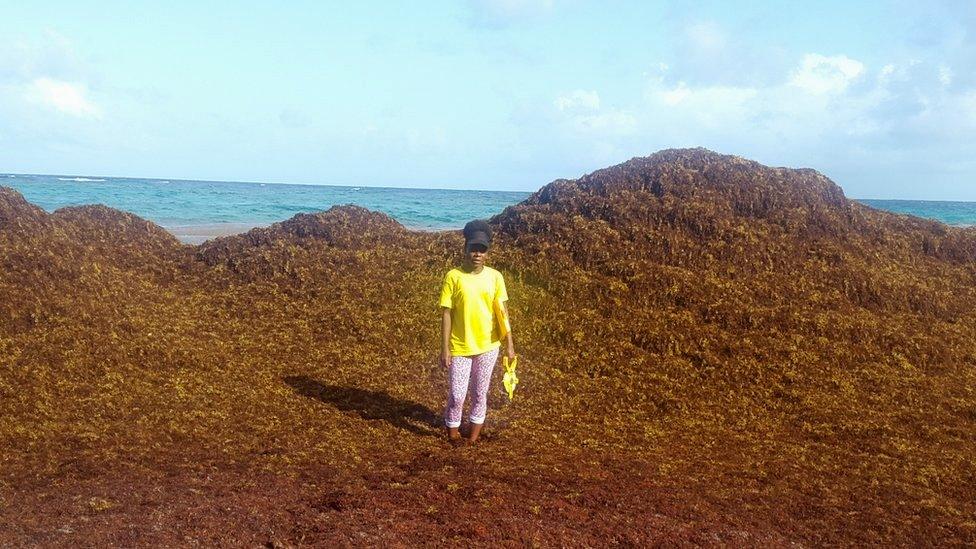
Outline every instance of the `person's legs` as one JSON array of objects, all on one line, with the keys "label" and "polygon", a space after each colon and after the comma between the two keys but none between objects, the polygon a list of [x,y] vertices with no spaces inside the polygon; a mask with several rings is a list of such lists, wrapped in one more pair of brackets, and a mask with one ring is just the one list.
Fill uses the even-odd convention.
[{"label": "person's legs", "polygon": [[469,439],[472,443],[478,439],[487,411],[487,397],[492,374],[500,349],[493,349],[482,354],[472,357],[471,377],[472,393],[472,400],[469,418],[471,425]]},{"label": "person's legs", "polygon": [[469,382],[472,366],[472,357],[452,356],[449,372],[450,384],[448,394],[448,400],[444,415],[445,424],[448,430],[448,436],[452,439],[458,439],[460,435],[458,430],[461,423],[463,406]]}]

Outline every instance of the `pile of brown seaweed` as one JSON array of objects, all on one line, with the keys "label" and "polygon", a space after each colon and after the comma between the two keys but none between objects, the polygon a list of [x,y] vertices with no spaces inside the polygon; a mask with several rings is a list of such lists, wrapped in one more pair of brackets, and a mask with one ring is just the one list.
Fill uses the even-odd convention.
[{"label": "pile of brown seaweed", "polygon": [[0,193],[0,544],[335,544],[489,544],[582,545],[672,543],[743,545],[976,543],[976,231],[870,209],[846,199],[840,188],[816,171],[775,168],[701,149],[661,151],[571,181],[558,180],[490,220],[498,235],[489,262],[507,278],[523,380],[513,403],[493,391],[484,444],[454,450],[441,439],[437,421],[447,385],[439,366],[436,299],[442,276],[459,261],[461,234],[411,232],[383,214],[347,206],[187,247],[152,223],[99,205],[44,213],[7,188]]}]

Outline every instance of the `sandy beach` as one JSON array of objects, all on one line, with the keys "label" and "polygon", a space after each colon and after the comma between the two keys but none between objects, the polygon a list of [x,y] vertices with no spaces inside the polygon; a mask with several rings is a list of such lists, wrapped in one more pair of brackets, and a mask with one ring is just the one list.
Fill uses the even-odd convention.
[{"label": "sandy beach", "polygon": [[[208,224],[162,226],[164,229],[172,234],[181,242],[185,244],[198,245],[215,238],[245,233],[250,230],[256,228],[267,227],[271,224],[237,223],[214,223]],[[434,229],[406,225],[407,230],[432,233],[446,233],[458,230],[453,228],[447,229]]]},{"label": "sandy beach", "polygon": [[243,233],[257,227],[263,227],[268,226],[262,224],[240,223],[213,223],[211,224],[163,226],[165,229],[172,234],[183,243],[196,245],[215,238]]}]

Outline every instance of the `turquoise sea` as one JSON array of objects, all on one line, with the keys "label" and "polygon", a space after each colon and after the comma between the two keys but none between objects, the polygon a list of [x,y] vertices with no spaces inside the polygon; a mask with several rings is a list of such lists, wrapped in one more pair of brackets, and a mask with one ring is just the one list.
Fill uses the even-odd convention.
[{"label": "turquoise sea", "polygon": [[505,207],[523,201],[531,193],[523,192],[449,190],[314,185],[145,179],[86,176],[29,175],[0,174],[0,185],[15,188],[28,200],[49,212],[64,206],[98,203],[133,213],[167,228],[175,227],[228,225],[238,227],[267,225],[288,219],[298,213],[308,213],[325,210],[334,205],[353,204],[386,213],[409,228],[432,230],[459,228],[470,219],[489,217],[501,212]]},{"label": "turquoise sea", "polygon": [[976,226],[976,202],[948,201],[891,200],[860,199],[857,201],[874,208],[936,220],[948,225],[961,226]]},{"label": "turquoise sea", "polygon": [[[167,228],[181,228],[188,235],[193,232],[184,229],[200,226],[209,229],[182,239],[190,241],[223,233],[212,229],[226,226],[234,229],[222,232],[232,232],[285,220],[298,213],[321,211],[338,204],[354,204],[388,214],[409,228],[433,230],[460,228],[467,221],[476,218],[488,218],[530,196],[528,192],[480,191],[285,184],[120,178],[114,177],[0,174],[0,185],[16,188],[31,202],[49,211],[65,206],[99,203],[134,213]],[[934,219],[952,225],[965,226],[976,225],[976,202],[885,200],[859,200],[876,208]]]}]

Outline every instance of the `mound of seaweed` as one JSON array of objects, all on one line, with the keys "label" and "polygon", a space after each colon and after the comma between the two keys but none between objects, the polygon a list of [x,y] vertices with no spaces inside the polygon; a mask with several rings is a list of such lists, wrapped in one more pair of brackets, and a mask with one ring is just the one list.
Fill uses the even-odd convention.
[{"label": "mound of seaweed", "polygon": [[[164,281],[175,277],[183,254],[181,245],[175,237],[160,227],[135,215],[100,205],[62,208],[51,214],[29,203],[16,190],[0,187],[0,247],[3,251],[0,261],[0,286],[5,297],[0,305],[0,326],[15,330],[24,330],[36,324],[40,319],[81,312],[72,310],[81,300],[89,304],[77,308],[95,307],[118,275],[125,273],[123,286],[139,280]],[[72,299],[79,300],[73,307],[64,304]]]},{"label": "mound of seaweed", "polygon": [[281,242],[299,243],[311,241],[318,241],[330,246],[346,248],[362,248],[379,244],[384,240],[394,239],[406,231],[401,224],[385,214],[371,211],[355,205],[332,206],[328,211],[310,214],[298,214],[286,221],[274,224],[265,228],[255,228],[244,234],[224,237],[205,242],[198,253],[209,264],[213,264],[222,259],[235,255],[248,248],[265,247]]},{"label": "mound of seaweed", "polygon": [[244,234],[225,237],[205,242],[197,250],[197,257],[209,266],[221,265],[233,273],[248,280],[254,280],[273,275],[290,266],[299,255],[307,253],[309,248],[327,248],[346,251],[374,249],[404,238],[407,232],[401,224],[385,214],[371,211],[355,205],[332,206],[328,211],[311,214],[299,214],[288,220],[263,228],[255,228]]},{"label": "mound of seaweed", "polygon": [[87,244],[97,243],[101,247],[122,246],[140,246],[153,252],[172,249],[174,242],[178,242],[174,236],[161,227],[136,215],[102,205],[86,205],[59,208],[51,216],[65,227],[71,227],[78,232],[77,239]]},{"label": "mound of seaweed", "polygon": [[846,199],[841,188],[820,173],[809,169],[770,168],[744,158],[723,155],[704,149],[671,149],[595,172],[576,180],[558,180],[545,186],[522,203],[508,208],[492,220],[511,241],[534,250],[558,248],[583,265],[603,265],[619,247],[614,242],[624,242],[657,260],[678,265],[699,253],[728,261],[742,256],[735,245],[746,232],[761,233],[775,244],[786,239],[794,247],[820,242],[832,242],[922,253],[965,262],[976,259],[976,231],[951,228],[937,222],[878,211]]},{"label": "mound of seaweed", "polygon": [[143,269],[156,270],[159,263],[174,263],[183,253],[181,244],[173,235],[158,225],[135,215],[102,205],[87,205],[57,209],[51,216],[53,223],[71,242],[81,246],[81,252],[92,261],[102,262],[120,269]]},{"label": "mound of seaweed", "polygon": [[[541,334],[566,367],[596,377],[645,374],[671,364],[676,378],[699,378],[704,394],[682,402],[724,402],[723,406],[752,407],[742,413],[756,414],[793,396],[799,382],[821,397],[831,392],[825,386],[831,375],[851,376],[861,364],[893,372],[906,364],[932,371],[958,371],[958,364],[972,364],[976,355],[966,342],[976,309],[976,264],[971,260],[976,244],[973,231],[874,210],[845,199],[839,187],[815,171],[765,167],[758,163],[701,149],[667,150],[570,181],[558,180],[491,220],[511,251],[500,258],[509,271],[559,297],[565,316]],[[824,405],[813,415],[840,413],[837,403],[830,413]],[[738,397],[746,387],[754,394],[746,400]],[[660,402],[662,408],[676,406],[675,402]]]},{"label": "mound of seaweed", "polygon": [[[50,257],[63,256],[64,263],[78,263],[86,261],[102,261],[124,268],[147,265],[177,253],[181,247],[177,239],[158,225],[130,213],[100,205],[93,205],[62,208],[50,214],[27,202],[20,193],[10,188],[0,187],[0,233],[5,239],[4,245],[9,268],[29,267],[37,271],[37,265],[32,263],[30,257],[41,253]],[[14,265],[19,254],[25,254],[21,261],[24,265]]]},{"label": "mound of seaweed", "polygon": [[976,274],[973,231],[873,210],[846,199],[839,187],[816,171],[776,168],[700,149],[667,150],[572,180],[556,181],[490,220],[499,235],[488,262],[507,276],[522,382],[513,402],[491,395],[487,444],[456,451],[442,441],[434,418],[444,402],[445,372],[437,365],[440,329],[436,300],[444,273],[459,261],[461,234],[412,232],[382,214],[347,205],[194,247],[180,246],[140,219],[97,206],[47,214],[0,188],[0,306],[0,461],[0,523],[0,545],[124,542],[131,545],[187,543],[186,532],[210,545],[314,543],[324,545],[547,543],[573,544],[579,525],[598,533],[585,543],[658,544],[962,544],[976,542],[976,474],[971,459],[976,447]]},{"label": "mound of seaweed", "polygon": [[[851,225],[852,218],[851,206],[838,186],[814,170],[802,169],[768,168],[756,162],[700,149],[671,149],[594,172],[575,181],[558,180],[542,188],[520,205],[520,210],[540,206],[548,206],[549,210],[607,219],[610,215],[632,213],[633,207],[653,199],[661,206],[710,202],[713,210],[709,216],[691,215],[676,209],[667,220],[673,224],[683,224],[707,234],[709,228],[695,225],[704,221],[700,217],[735,217],[768,219],[782,225],[792,225],[801,216],[808,231],[815,234],[817,230],[835,233]],[[652,224],[656,219],[646,218]]]},{"label": "mound of seaweed", "polygon": [[42,224],[47,214],[40,208],[26,201],[22,194],[11,188],[0,186],[0,230],[5,233],[15,230],[35,227]]},{"label": "mound of seaweed", "polygon": [[[965,281],[975,280],[976,231],[952,228],[935,222],[877,211],[844,198],[841,188],[816,171],[766,167],[754,162],[701,149],[668,150],[602,170],[573,181],[561,180],[549,184],[521,204],[509,208],[492,220],[503,237],[534,265],[528,269],[535,277],[556,281],[564,288],[582,278],[576,271],[612,278],[605,284],[645,293],[654,301],[677,292],[697,302],[716,303],[714,289],[696,292],[712,283],[734,283],[737,291],[765,304],[787,300],[797,303],[827,300],[832,308],[851,306],[895,310],[933,309],[950,316],[966,312],[963,302],[947,299],[937,280],[944,278],[942,258],[958,264]],[[690,293],[676,290],[676,277],[693,286]],[[892,276],[884,270],[895,265],[911,276]]]}]

